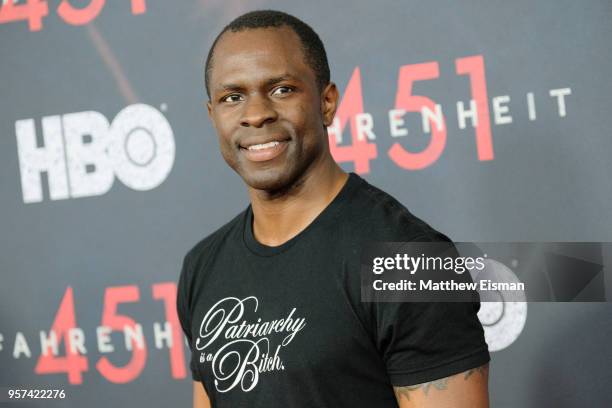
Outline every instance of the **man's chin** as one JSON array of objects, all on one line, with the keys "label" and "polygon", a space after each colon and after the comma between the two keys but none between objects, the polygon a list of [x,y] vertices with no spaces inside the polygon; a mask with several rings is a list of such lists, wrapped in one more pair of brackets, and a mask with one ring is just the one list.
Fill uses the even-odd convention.
[{"label": "man's chin", "polygon": [[261,170],[257,170],[245,171],[240,174],[246,184],[253,189],[262,190],[274,195],[281,194],[289,189],[292,185],[294,181],[290,174],[291,172],[281,169],[263,169]]}]

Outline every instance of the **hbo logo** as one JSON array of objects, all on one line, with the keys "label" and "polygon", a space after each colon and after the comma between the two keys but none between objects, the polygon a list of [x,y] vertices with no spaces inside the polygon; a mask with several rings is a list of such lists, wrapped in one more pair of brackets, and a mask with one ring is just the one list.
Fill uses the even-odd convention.
[{"label": "hbo logo", "polygon": [[47,176],[50,199],[55,200],[102,195],[109,191],[116,177],[129,188],[141,191],[150,190],[160,185],[167,177],[174,163],[175,149],[173,132],[166,118],[156,108],[143,104],[135,104],[126,107],[118,113],[110,125],[106,117],[94,110],[42,118],[42,146],[37,142],[34,119],[19,120],[15,123],[23,199],[25,203],[39,202],[43,200],[41,173],[45,172]]}]

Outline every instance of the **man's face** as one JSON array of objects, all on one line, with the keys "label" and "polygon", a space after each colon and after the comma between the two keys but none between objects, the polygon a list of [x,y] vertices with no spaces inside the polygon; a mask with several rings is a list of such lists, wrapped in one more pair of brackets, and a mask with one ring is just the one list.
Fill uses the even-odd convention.
[{"label": "man's face", "polygon": [[[325,127],[330,125],[335,111],[335,102],[331,112],[325,94],[329,92],[330,84],[322,94],[317,85],[315,73],[305,62],[300,39],[289,27],[252,29],[234,33],[226,32],[216,44],[209,80],[211,100],[208,104],[209,115],[218,134],[221,152],[228,165],[237,172],[250,187],[270,191],[280,190],[291,185],[314,163],[320,162],[328,149]],[[337,92],[332,84],[334,94],[337,101]]]}]

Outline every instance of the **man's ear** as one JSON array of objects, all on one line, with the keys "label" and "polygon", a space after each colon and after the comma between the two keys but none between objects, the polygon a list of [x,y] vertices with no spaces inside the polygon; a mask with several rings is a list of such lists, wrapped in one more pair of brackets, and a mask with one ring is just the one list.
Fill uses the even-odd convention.
[{"label": "man's ear", "polygon": [[324,125],[328,128],[332,124],[338,105],[339,94],[336,86],[334,82],[329,82],[324,89],[321,96],[322,100],[321,107]]},{"label": "man's ear", "polygon": [[214,128],[215,127],[216,129],[215,123],[212,116],[212,107],[211,102],[209,99],[207,103],[206,103],[208,114],[208,116]]}]

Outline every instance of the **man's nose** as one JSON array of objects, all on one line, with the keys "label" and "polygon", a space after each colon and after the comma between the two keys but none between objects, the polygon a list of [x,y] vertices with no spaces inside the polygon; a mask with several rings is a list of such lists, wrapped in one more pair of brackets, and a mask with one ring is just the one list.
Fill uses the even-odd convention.
[{"label": "man's nose", "polygon": [[241,120],[241,125],[245,127],[254,127],[258,128],[263,126],[266,123],[274,122],[278,117],[277,113],[273,108],[271,101],[264,96],[256,95],[252,95],[246,101]]}]

